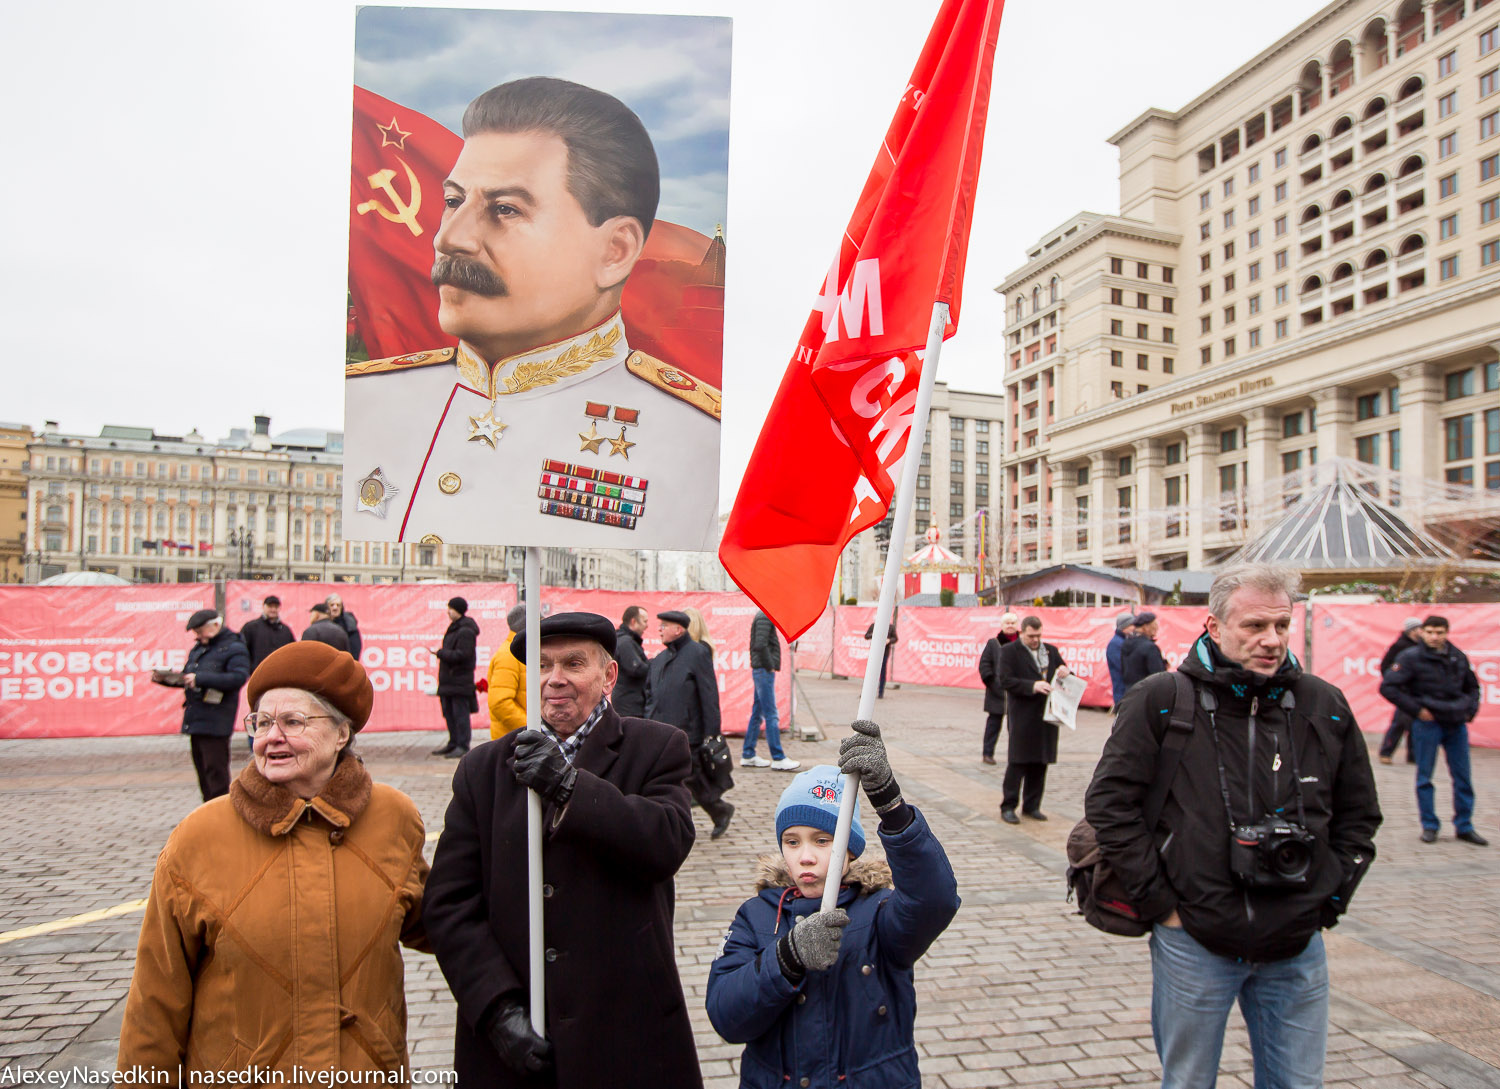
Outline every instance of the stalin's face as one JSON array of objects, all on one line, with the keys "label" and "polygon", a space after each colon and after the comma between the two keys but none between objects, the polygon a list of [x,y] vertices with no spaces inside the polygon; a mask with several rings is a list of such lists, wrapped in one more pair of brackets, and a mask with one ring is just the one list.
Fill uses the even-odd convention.
[{"label": "stalin's face", "polygon": [[468,138],[444,186],[446,208],[435,241],[436,258],[432,279],[439,288],[439,322],[444,331],[463,340],[491,362],[574,336],[603,322],[618,308],[620,294],[645,242],[641,224],[632,217],[618,216],[592,226],[579,202],[568,189],[568,149],[555,133],[534,132],[477,134]]}]

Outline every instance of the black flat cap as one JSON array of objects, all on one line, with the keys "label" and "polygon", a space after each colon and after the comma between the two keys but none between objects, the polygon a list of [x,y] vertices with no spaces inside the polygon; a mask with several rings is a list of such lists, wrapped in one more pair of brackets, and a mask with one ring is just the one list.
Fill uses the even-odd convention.
[{"label": "black flat cap", "polygon": [[[616,650],[616,631],[612,622],[599,614],[584,612],[571,612],[549,615],[540,621],[540,636],[543,641],[556,637],[573,637],[589,639],[598,643],[612,656]],[[510,646],[511,653],[524,665],[527,661],[526,632],[522,630],[516,634]]]},{"label": "black flat cap", "polygon": [[683,612],[674,610],[670,610],[657,614],[658,619],[677,624],[685,628],[690,626],[691,621],[688,615]]},{"label": "black flat cap", "polygon": [[211,621],[218,619],[219,615],[215,609],[200,609],[192,614],[188,620],[186,626],[186,630],[193,630]]}]

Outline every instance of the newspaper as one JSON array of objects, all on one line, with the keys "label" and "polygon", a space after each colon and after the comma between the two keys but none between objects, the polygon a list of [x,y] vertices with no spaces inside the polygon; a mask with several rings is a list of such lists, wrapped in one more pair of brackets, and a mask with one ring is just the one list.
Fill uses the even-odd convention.
[{"label": "newspaper", "polygon": [[1076,730],[1076,716],[1087,685],[1085,681],[1070,673],[1064,677],[1051,681],[1052,687],[1045,706],[1043,718],[1045,722],[1053,723]]}]

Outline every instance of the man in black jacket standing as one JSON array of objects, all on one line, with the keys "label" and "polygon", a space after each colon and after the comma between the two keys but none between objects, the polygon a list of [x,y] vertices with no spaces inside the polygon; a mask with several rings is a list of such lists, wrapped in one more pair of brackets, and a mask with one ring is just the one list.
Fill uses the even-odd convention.
[{"label": "man in black jacket standing", "polygon": [[1440,824],[1435,812],[1432,777],[1439,745],[1443,749],[1453,786],[1455,838],[1483,847],[1489,842],[1472,827],[1474,795],[1470,773],[1468,725],[1480,708],[1480,686],[1465,654],[1448,641],[1449,625],[1445,617],[1433,615],[1424,619],[1421,629],[1423,644],[1401,652],[1383,678],[1380,695],[1411,716],[1412,748],[1417,762],[1416,791],[1424,844],[1436,841]]},{"label": "man in black jacket standing", "polygon": [[1257,1085],[1321,1086],[1328,1024],[1328,977],[1321,928],[1335,925],[1374,856],[1373,836],[1381,820],[1367,748],[1347,702],[1335,686],[1303,672],[1288,648],[1298,573],[1270,565],[1248,563],[1221,572],[1210,589],[1208,627],[1178,668],[1190,681],[1195,703],[1190,730],[1169,732],[1182,753],[1155,827],[1146,827],[1144,811],[1162,755],[1178,682],[1170,673],[1149,678],[1126,695],[1086,795],[1085,812],[1105,859],[1121,879],[1142,919],[1152,922],[1153,1033],[1167,1086],[1206,1087],[1215,1084],[1228,1012],[1237,999],[1249,1025]]},{"label": "man in black jacket standing", "polygon": [[719,695],[712,655],[707,648],[692,639],[688,632],[689,617],[679,610],[658,613],[664,650],[651,660],[646,692],[646,718],[676,726],[685,732],[695,763],[686,783],[694,801],[701,806],[713,822],[711,838],[717,839],[726,832],[735,807],[722,799],[724,791],[704,770],[702,752],[705,738],[721,734]]},{"label": "man in black jacket standing", "polygon": [[978,670],[985,688],[984,709],[987,715],[982,744],[982,762],[988,766],[996,763],[994,753],[1006,712],[1006,694],[1001,682],[1000,656],[1004,647],[1018,640],[1019,634],[1019,621],[1015,613],[1008,611],[1001,616],[998,633],[987,642],[981,655]]},{"label": "man in black jacket standing", "polygon": [[432,755],[458,759],[469,751],[471,740],[471,716],[479,710],[474,683],[477,637],[480,630],[476,622],[466,616],[468,604],[463,597],[454,597],[446,603],[450,623],[444,635],[441,647],[430,651],[439,662],[436,692],[447,728],[448,736],[447,744],[432,751]]},{"label": "man in black jacket standing", "polygon": [[644,715],[646,682],[649,672],[649,661],[643,650],[643,635],[648,623],[648,615],[645,609],[637,604],[626,608],[622,617],[622,622],[616,633],[614,657],[618,667],[618,678],[611,697],[612,706],[623,717],[639,717]]},{"label": "man in black jacket standing", "polygon": [[[1409,729],[1412,717],[1398,706],[1394,710],[1392,720],[1382,740],[1379,750],[1379,759],[1382,764],[1390,764],[1404,734],[1407,738],[1407,763],[1415,763]],[[1385,652],[1378,667],[1382,680],[1401,653],[1415,646],[1424,645],[1421,634],[1422,620],[1416,617],[1409,617],[1403,623],[1402,631]]]},{"label": "man in black jacket standing", "polygon": [[1126,690],[1147,676],[1167,671],[1167,664],[1155,640],[1159,629],[1159,621],[1154,613],[1148,611],[1135,615],[1136,634],[1126,640],[1122,649],[1122,680]]},{"label": "man in black jacket standing", "polygon": [[264,598],[262,616],[246,623],[241,630],[240,634],[249,654],[251,672],[276,649],[296,641],[296,637],[288,625],[279,620],[280,599],[275,594]]},{"label": "man in black jacket standing", "polygon": [[1005,646],[1000,655],[1000,683],[1006,693],[1009,722],[1008,758],[999,813],[1006,823],[1017,824],[1016,807],[1020,800],[1022,815],[1039,821],[1047,819],[1040,809],[1049,764],[1057,762],[1058,726],[1043,720],[1052,681],[1070,674],[1056,646],[1042,642],[1042,620],[1032,614],[1021,621],[1019,640]]},{"label": "man in black jacket standing", "polygon": [[182,732],[190,737],[190,747],[202,798],[205,802],[230,792],[230,742],[238,713],[238,692],[250,677],[249,655],[239,635],[227,629],[214,609],[196,611],[186,622],[196,641],[181,672],[185,692]]},{"label": "man in black jacket standing", "polygon": [[300,640],[321,642],[347,653],[351,652],[349,638],[343,626],[331,619],[328,606],[322,602],[318,602],[309,607],[309,625],[304,630]]}]

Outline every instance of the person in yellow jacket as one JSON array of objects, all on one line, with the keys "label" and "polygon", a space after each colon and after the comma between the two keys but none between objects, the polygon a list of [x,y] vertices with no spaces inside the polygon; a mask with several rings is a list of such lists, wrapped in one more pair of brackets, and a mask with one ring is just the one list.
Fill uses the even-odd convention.
[{"label": "person in yellow jacket", "polygon": [[522,603],[513,607],[507,615],[507,623],[510,630],[489,663],[487,675],[491,740],[498,739],[513,731],[525,728],[527,720],[525,666],[516,659],[510,649],[514,636],[525,627],[526,606]]}]

